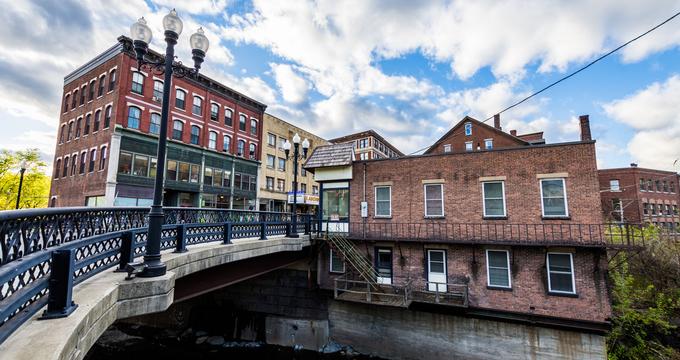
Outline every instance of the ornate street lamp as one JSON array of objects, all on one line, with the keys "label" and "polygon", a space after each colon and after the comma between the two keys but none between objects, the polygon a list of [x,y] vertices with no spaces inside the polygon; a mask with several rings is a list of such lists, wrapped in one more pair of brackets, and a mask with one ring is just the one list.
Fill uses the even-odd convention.
[{"label": "ornate street lamp", "polygon": [[[294,169],[293,173],[294,177],[293,182],[293,204],[291,217],[292,223],[292,232],[287,236],[295,238],[299,237],[297,230],[297,195],[298,183],[297,179],[298,173],[298,160],[302,160],[307,158],[307,155],[310,144],[306,137],[302,143],[302,147],[303,151],[301,155],[299,152],[300,138],[296,132],[293,138],[294,151],[292,157]],[[287,160],[291,159],[290,155],[291,144],[287,139],[283,146]]]},{"label": "ornate street lamp", "polygon": [[157,152],[157,169],[155,177],[153,204],[149,213],[149,227],[143,264],[132,265],[133,271],[138,268],[143,268],[137,276],[146,277],[163,276],[166,272],[166,265],[161,262],[160,247],[162,226],[164,222],[164,214],[162,205],[165,167],[169,103],[172,76],[181,77],[188,76],[197,77],[209,46],[209,42],[201,27],[190,38],[194,63],[194,69],[188,69],[179,62],[174,62],[174,48],[184,25],[174,9],[163,18],[165,40],[167,44],[165,57],[156,61],[150,61],[144,58],[148,51],[148,45],[152,37],[152,33],[143,17],[131,26],[131,32],[139,70],[145,67],[158,74],[164,74],[163,93],[160,130]]},{"label": "ornate street lamp", "polygon": [[24,174],[28,166],[28,162],[24,159],[20,164],[20,179],[19,183],[17,196],[15,209],[19,209],[20,201],[21,194],[24,176]]}]

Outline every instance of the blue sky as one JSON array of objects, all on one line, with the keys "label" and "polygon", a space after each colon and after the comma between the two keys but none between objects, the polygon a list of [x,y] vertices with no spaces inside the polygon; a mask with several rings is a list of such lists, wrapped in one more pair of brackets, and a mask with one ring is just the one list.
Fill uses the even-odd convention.
[{"label": "blue sky", "polygon": [[[189,35],[201,24],[212,42],[202,72],[267,104],[270,113],[329,138],[373,127],[407,154],[428,146],[466,114],[481,120],[559,78],[680,11],[680,1],[631,2],[627,1],[470,1],[332,1],[120,0],[114,9],[106,0],[0,1],[4,10],[0,17],[0,90],[11,95],[0,98],[0,117],[4,130],[0,134],[0,148],[18,149],[37,146],[50,161],[53,153],[64,75],[115,43],[117,35],[128,33],[131,22],[144,15],[155,33],[151,46],[161,49],[161,18],[174,6],[186,24],[177,49],[181,60],[190,62]],[[522,132],[544,131],[548,142],[578,140],[577,115],[589,114],[601,167],[620,167],[637,161],[641,166],[680,170],[672,164],[680,153],[680,17],[653,33],[536,98],[501,115],[503,129]]]}]

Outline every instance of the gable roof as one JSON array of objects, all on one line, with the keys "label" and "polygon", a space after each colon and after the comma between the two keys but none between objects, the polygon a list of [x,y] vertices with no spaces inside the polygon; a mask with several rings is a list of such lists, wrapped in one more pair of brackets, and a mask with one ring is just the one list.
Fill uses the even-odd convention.
[{"label": "gable roof", "polygon": [[315,148],[315,149],[304,165],[304,168],[311,170],[317,168],[327,167],[346,166],[351,165],[354,159],[354,145],[351,143],[343,143],[339,144],[324,145]]},{"label": "gable roof", "polygon": [[466,116],[455,125],[446,133],[441,137],[422,154],[429,154],[436,149],[438,145],[451,135],[458,129],[462,127],[465,123],[469,122],[485,128],[494,132],[501,136],[505,137],[511,140],[516,142],[520,145],[528,145],[530,143],[520,138],[521,137],[514,136],[478,120],[473,118],[469,116]]}]

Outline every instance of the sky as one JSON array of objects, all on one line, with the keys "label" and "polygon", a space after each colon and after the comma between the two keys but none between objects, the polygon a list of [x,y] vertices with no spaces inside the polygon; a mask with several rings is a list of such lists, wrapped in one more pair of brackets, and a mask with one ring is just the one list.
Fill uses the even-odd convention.
[{"label": "sky", "polygon": [[[116,43],[118,35],[128,35],[130,25],[143,15],[154,32],[151,48],[163,50],[162,17],[174,6],[185,25],[175,52],[180,60],[191,64],[189,35],[202,25],[211,43],[201,72],[268,105],[267,112],[327,138],[373,128],[405,153],[414,153],[430,145],[466,115],[482,120],[584,65],[680,11],[680,0],[629,1],[623,0],[573,1],[454,1],[368,0],[354,1],[326,0],[309,1],[161,0],[0,0],[0,96],[0,148],[14,150],[37,147],[48,164],[53,161],[64,76]],[[563,83],[501,115],[502,129],[524,132],[544,131],[548,143],[579,140],[578,115],[589,114],[600,168],[625,167],[634,161],[643,167],[680,171],[680,142],[680,17]]]}]

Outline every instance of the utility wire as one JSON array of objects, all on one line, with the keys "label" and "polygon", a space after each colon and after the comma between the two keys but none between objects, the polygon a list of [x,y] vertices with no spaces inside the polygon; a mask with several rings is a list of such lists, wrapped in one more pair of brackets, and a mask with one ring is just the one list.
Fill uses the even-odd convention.
[{"label": "utility wire", "polygon": [[[560,83],[574,76],[619,50],[641,38],[654,31],[680,15],[680,11],[650,29],[597,58],[584,66],[569,74],[555,81],[517,102],[507,107],[496,113],[499,115],[521,104]],[[430,146],[423,148],[409,154],[407,155],[413,155],[421,151],[428,149]],[[487,122],[495,116],[492,115],[481,122]]]}]

